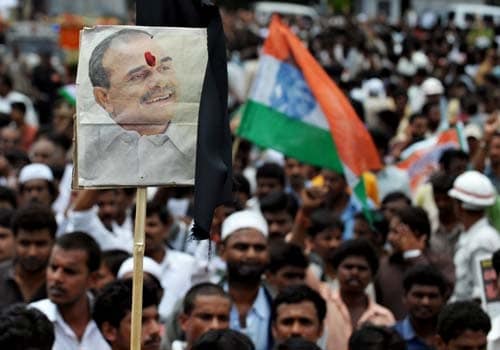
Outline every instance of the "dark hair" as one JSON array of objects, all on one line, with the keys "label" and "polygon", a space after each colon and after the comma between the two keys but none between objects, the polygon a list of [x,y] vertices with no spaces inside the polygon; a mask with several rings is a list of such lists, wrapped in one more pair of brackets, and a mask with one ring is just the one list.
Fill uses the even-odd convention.
[{"label": "dark hair", "polygon": [[37,309],[28,307],[21,304],[13,304],[4,309],[0,315],[0,348],[12,350],[25,350],[29,349],[44,350],[51,350],[55,340],[54,327],[51,321],[42,312]]},{"label": "dark hair", "polygon": [[275,348],[275,350],[321,350],[321,349],[317,344],[302,338],[298,337],[299,338],[293,337],[288,339],[282,343],[278,344]]},{"label": "dark hair", "polygon": [[[54,181],[49,181],[44,179],[41,181],[43,181],[47,184],[48,190],[51,196],[53,202],[55,200],[58,194],[58,189]],[[18,189],[19,187],[19,192],[22,193],[24,192],[25,184],[27,183],[20,183]],[[52,167],[51,170],[53,173]],[[29,158],[28,161],[29,163]]]},{"label": "dark hair", "polygon": [[32,232],[44,229],[48,230],[54,240],[57,229],[57,223],[51,208],[39,205],[33,204],[17,211],[12,220],[12,230],[15,236],[16,236],[21,229],[28,232]]},{"label": "dark hair", "polygon": [[5,85],[9,88],[12,89],[13,87],[13,83],[11,78],[6,74],[1,74],[0,77],[0,85]]},{"label": "dark hair", "polygon": [[272,163],[265,163],[257,169],[256,174],[256,179],[263,178],[273,178],[278,180],[280,184],[284,187],[285,185],[285,173],[283,167],[279,166],[278,164]]},{"label": "dark hair", "polygon": [[392,202],[401,200],[405,201],[408,205],[411,205],[411,200],[407,195],[402,192],[398,191],[388,193],[386,196],[383,197],[381,204],[383,205]]},{"label": "dark hair", "polygon": [[427,214],[425,210],[419,207],[411,206],[410,207],[402,208],[397,211],[396,215],[402,223],[407,225],[415,235],[416,237],[420,237],[423,235],[430,235],[431,231],[431,226],[430,221]]},{"label": "dark hair", "polygon": [[12,102],[11,105],[11,109],[13,110],[17,110],[23,114],[23,116],[26,112],[26,104],[23,102],[19,101],[17,102]]},{"label": "dark hair", "polygon": [[[171,220],[171,216],[166,206],[166,205],[160,203],[155,201],[148,201],[147,205],[146,206],[146,218],[149,218],[157,214],[160,220],[163,224],[167,224]],[[132,218],[135,218],[136,208],[136,206],[134,205],[131,212]]]},{"label": "dark hair", "polygon": [[493,267],[496,272],[498,278],[500,278],[500,249],[496,251],[495,251],[493,255],[492,256],[492,263]]},{"label": "dark hair", "polygon": [[184,298],[183,303],[183,313],[187,315],[191,314],[195,307],[196,300],[198,296],[219,296],[231,300],[230,296],[225,292],[221,286],[211,283],[206,282],[195,285],[189,289]]},{"label": "dark hair", "polygon": [[403,287],[406,295],[414,285],[433,286],[438,288],[440,292],[441,296],[445,297],[448,287],[446,280],[442,273],[434,267],[430,265],[418,265],[409,269],[405,274],[403,278]]},{"label": "dark hair", "polygon": [[297,213],[298,207],[298,203],[296,199],[291,195],[281,191],[275,191],[277,192],[272,192],[267,195],[259,200],[260,204],[260,208],[262,213],[267,212],[271,212],[273,213],[282,211],[286,211],[293,219]]},{"label": "dark hair", "polygon": [[334,268],[337,269],[340,264],[347,258],[352,256],[363,257],[366,259],[370,267],[373,276],[377,273],[379,265],[379,260],[376,252],[372,245],[365,239],[353,239],[348,241],[343,242],[334,252],[330,261]]},{"label": "dark hair", "polygon": [[107,266],[111,273],[116,277],[120,268],[122,263],[128,258],[131,257],[129,253],[125,251],[117,249],[112,250],[107,250],[102,252],[101,257],[102,263]]},{"label": "dark hair", "polygon": [[301,248],[295,244],[277,241],[270,243],[270,261],[268,267],[270,272],[274,273],[286,266],[292,266],[306,269],[308,267],[309,263],[308,259]]},{"label": "dark hair", "polygon": [[405,340],[393,329],[388,327],[378,326],[368,324],[359,329],[355,330],[352,334],[349,340],[349,350],[403,350],[407,349]]},{"label": "dark hair", "polygon": [[433,191],[433,193],[446,194],[447,194],[449,190],[453,187],[453,183],[455,178],[451,176],[443,171],[439,171],[431,175],[429,182],[431,183],[431,184]]},{"label": "dark hair", "polygon": [[248,180],[244,175],[240,173],[237,173],[233,175],[233,187],[232,191],[235,192],[241,192],[245,194],[249,197],[251,197],[251,191],[250,184]]},{"label": "dark hair", "polygon": [[437,333],[442,339],[446,343],[453,339],[457,338],[467,330],[476,331],[482,331],[486,336],[491,329],[491,323],[489,317],[476,302],[470,301],[461,301],[459,302],[451,303],[445,306],[439,315],[437,327]]},{"label": "dark hair", "polygon": [[64,250],[82,250],[86,252],[87,256],[87,262],[86,262],[89,272],[94,272],[98,270],[100,266],[101,260],[101,251],[99,246],[95,240],[89,235],[86,233],[77,231],[75,232],[65,233],[57,239],[55,244],[59,247]]},{"label": "dark hair", "polygon": [[416,119],[420,119],[419,118],[428,120],[428,119],[427,115],[420,113],[413,113],[415,114],[411,114],[409,118],[409,122],[410,126]]},{"label": "dark hair", "polygon": [[428,102],[424,104],[421,110],[421,113],[427,117],[433,107],[439,107],[439,104],[435,102]]},{"label": "dark hair", "polygon": [[272,321],[275,322],[277,317],[277,313],[278,309],[281,304],[297,304],[305,301],[309,301],[313,303],[315,307],[319,322],[323,322],[325,318],[327,309],[325,300],[321,296],[318,292],[305,285],[297,285],[293,286],[290,286],[286,288],[278,294],[273,302],[272,306],[271,317]]},{"label": "dark hair", "polygon": [[93,49],[89,62],[89,77],[93,87],[99,87],[110,88],[110,83],[108,73],[103,66],[103,57],[111,45],[114,40],[121,40],[126,42],[130,41],[132,36],[145,35],[151,38],[154,37],[145,31],[136,29],[127,28],[112,34],[103,40]]},{"label": "dark hair", "polygon": [[452,161],[456,159],[461,160],[468,161],[469,159],[468,155],[464,151],[456,149],[448,149],[444,151],[443,151],[439,159],[439,163],[441,167],[445,170],[449,170]]},{"label": "dark hair", "polygon": [[255,347],[251,340],[245,335],[232,329],[225,329],[223,330],[211,330],[205,333],[195,342],[190,350],[254,350]]},{"label": "dark hair", "polygon": [[11,229],[11,226],[12,218],[15,212],[14,210],[5,208],[0,208],[0,227]]},{"label": "dark hair", "polygon": [[[93,314],[92,316],[100,330],[104,322],[109,322],[109,324],[115,328],[118,328],[122,319],[131,311],[132,299],[132,279],[127,279],[125,280],[116,280],[106,285],[96,299],[93,308]],[[145,282],[143,286],[143,303],[142,307],[145,308],[152,306],[158,306],[159,302],[158,294],[153,284]]]},{"label": "dark hair", "polygon": [[313,211],[310,216],[311,224],[307,230],[307,234],[312,237],[314,237],[321,232],[327,229],[337,229],[343,233],[344,225],[340,219],[332,211],[325,208],[321,208]]},{"label": "dark hair", "polygon": [[17,208],[17,200],[15,192],[11,189],[7,187],[3,186],[0,186],[0,201],[5,201],[11,204],[14,209]]}]

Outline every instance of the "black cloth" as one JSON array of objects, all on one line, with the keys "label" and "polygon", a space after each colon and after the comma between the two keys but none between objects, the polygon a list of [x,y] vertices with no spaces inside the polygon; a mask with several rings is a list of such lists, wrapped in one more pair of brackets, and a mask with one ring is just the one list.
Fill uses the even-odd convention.
[{"label": "black cloth", "polygon": [[194,219],[193,236],[197,239],[209,239],[209,233],[215,207],[230,201],[232,187],[231,164],[231,138],[227,108],[228,85],[227,78],[227,62],[225,40],[222,24],[218,8],[207,0],[143,0],[136,3],[136,24],[144,26],[160,26],[193,27],[207,28],[208,42],[208,61],[201,98],[198,125],[197,154],[194,197]]},{"label": "black cloth", "polygon": [[[14,278],[14,267],[11,261],[7,261],[0,264],[0,312],[5,308],[13,304],[18,303],[25,303],[26,301],[24,299],[20,289]],[[31,300],[27,301],[29,303],[43,299],[47,298],[46,289],[46,284],[40,287]]]}]

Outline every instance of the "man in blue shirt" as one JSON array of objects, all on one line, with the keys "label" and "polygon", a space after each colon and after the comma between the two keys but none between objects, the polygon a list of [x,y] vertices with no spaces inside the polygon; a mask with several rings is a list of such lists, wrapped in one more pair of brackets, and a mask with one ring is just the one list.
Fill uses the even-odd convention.
[{"label": "man in blue shirt", "polygon": [[418,265],[408,271],[403,279],[404,295],[404,302],[409,314],[395,325],[395,329],[407,343],[407,350],[431,350],[435,348],[435,337],[437,329],[437,322],[439,313],[446,303],[447,295],[447,284],[443,275],[433,267],[429,265]]}]

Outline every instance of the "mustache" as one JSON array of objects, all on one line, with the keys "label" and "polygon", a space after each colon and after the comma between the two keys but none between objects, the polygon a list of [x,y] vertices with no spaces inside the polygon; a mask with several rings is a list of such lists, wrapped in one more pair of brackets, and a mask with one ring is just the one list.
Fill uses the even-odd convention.
[{"label": "mustache", "polygon": [[176,93],[176,89],[174,87],[170,86],[165,86],[167,87],[153,89],[145,93],[140,99],[141,103],[144,103],[157,97],[164,96],[168,94],[173,95]]},{"label": "mustache", "polygon": [[161,341],[161,339],[160,335],[155,333],[156,334],[153,334],[148,338],[144,340],[144,345],[145,347],[155,345],[159,345]]}]

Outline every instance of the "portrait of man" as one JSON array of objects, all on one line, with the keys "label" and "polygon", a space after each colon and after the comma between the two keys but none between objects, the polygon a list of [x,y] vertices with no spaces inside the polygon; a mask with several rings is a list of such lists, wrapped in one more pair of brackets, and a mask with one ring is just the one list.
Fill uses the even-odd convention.
[{"label": "portrait of man", "polygon": [[98,26],[81,31],[81,48],[77,78],[77,134],[76,138],[77,168],[74,185],[81,187],[147,186],[174,184],[192,185],[194,181],[199,104],[207,60],[206,29],[169,28],[126,26]]}]

